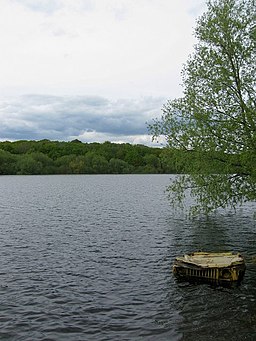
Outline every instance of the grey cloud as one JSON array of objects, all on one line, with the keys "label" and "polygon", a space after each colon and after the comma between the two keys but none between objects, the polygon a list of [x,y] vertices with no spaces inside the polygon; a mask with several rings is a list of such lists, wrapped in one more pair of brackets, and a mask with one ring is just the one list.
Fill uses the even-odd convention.
[{"label": "grey cloud", "polygon": [[32,94],[6,101],[0,102],[0,118],[2,122],[0,129],[0,140],[8,139],[12,140],[23,139],[33,139],[37,140],[46,138],[56,140],[66,140],[83,135],[86,132],[95,132],[102,135],[126,140],[128,136],[140,136],[148,133],[146,125],[146,121],[154,117],[160,112],[164,99],[151,97],[136,99],[122,99],[115,101],[111,101],[105,98],[97,96],[92,97],[86,96],[59,96],[37,95]]}]

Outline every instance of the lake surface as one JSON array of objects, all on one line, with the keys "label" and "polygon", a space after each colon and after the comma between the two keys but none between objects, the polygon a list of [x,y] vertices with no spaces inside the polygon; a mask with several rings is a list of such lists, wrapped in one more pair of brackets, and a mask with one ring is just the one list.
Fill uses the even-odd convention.
[{"label": "lake surface", "polygon": [[[0,176],[0,340],[20,341],[27,340],[81,341],[94,340],[100,341],[147,340],[256,340],[256,262],[252,263],[252,256],[256,254],[256,225],[253,216],[255,205],[249,204],[236,212],[222,211],[208,219],[202,217],[191,221],[181,212],[174,212],[170,207],[164,191],[171,179],[168,175],[67,175],[61,176]],[[240,287],[227,288],[178,283],[172,275],[171,268],[175,256],[200,249],[211,251],[218,250],[240,251],[247,259],[247,271]]]}]

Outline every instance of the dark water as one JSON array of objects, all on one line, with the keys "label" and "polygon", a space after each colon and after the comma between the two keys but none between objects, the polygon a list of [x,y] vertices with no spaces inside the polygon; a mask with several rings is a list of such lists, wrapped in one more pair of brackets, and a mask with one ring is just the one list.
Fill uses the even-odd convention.
[{"label": "dark water", "polygon": [[[174,213],[169,206],[164,190],[169,181],[169,176],[147,175],[117,176],[24,176],[0,177],[0,340],[54,340],[59,341],[100,340],[256,340],[256,263],[252,263],[252,256],[256,254],[256,226],[253,216],[255,205],[247,205],[236,213],[222,212],[208,219],[202,218],[190,222],[182,213]],[[176,255],[199,249],[210,250],[232,250],[242,252],[247,260],[247,271],[241,286],[234,288],[214,288],[208,285],[195,285],[176,282],[171,272],[171,265]]]}]

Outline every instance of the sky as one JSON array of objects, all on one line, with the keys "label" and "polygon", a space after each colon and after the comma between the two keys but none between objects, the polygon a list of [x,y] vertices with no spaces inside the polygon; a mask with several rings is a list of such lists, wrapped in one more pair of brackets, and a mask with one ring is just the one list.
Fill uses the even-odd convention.
[{"label": "sky", "polygon": [[161,109],[166,100],[182,96],[181,71],[196,41],[193,35],[196,20],[206,9],[206,0],[0,0],[0,140],[36,140],[45,139],[67,141],[78,139],[83,142],[104,142],[127,143],[152,145],[146,122],[161,116]]}]

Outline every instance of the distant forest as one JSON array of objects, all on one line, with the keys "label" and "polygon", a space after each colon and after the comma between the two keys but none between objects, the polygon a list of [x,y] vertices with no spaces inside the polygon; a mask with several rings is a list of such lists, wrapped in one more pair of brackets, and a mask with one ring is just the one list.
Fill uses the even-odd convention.
[{"label": "distant forest", "polygon": [[165,157],[166,149],[149,147],[143,145],[117,144],[109,142],[99,143],[83,143],[77,139],[70,142],[50,141],[51,140],[31,141],[22,140],[14,142],[5,141],[0,143],[0,175],[22,175],[57,174],[142,174],[148,173],[153,174],[177,173],[177,169],[170,163],[170,159]]}]

